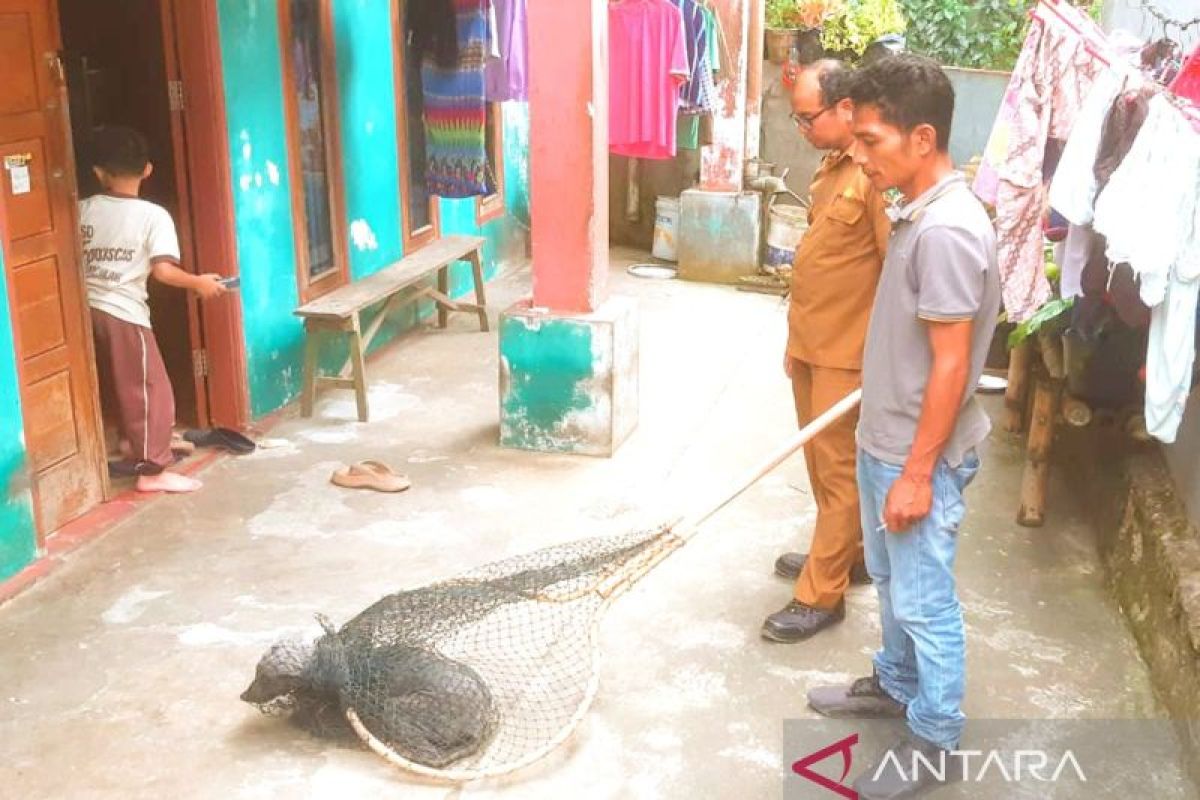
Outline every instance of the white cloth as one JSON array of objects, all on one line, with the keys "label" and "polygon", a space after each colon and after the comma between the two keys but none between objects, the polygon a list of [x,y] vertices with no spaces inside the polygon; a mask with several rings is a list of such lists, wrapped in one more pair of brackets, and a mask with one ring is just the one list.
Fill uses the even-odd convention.
[{"label": "white cloth", "polygon": [[1069,221],[1077,225],[1091,224],[1098,187],[1094,169],[1106,117],[1124,84],[1124,78],[1111,68],[1102,72],[1093,84],[1074,123],[1050,187],[1049,197],[1051,206]]},{"label": "white cloth", "polygon": [[1107,256],[1114,262],[1127,261],[1139,277],[1141,299],[1152,309],[1147,360],[1145,414],[1148,432],[1162,442],[1173,443],[1187,403],[1195,357],[1195,331],[1197,298],[1200,293],[1200,135],[1176,108],[1160,95],[1152,99],[1149,114],[1131,149],[1096,202],[1094,228],[1108,238]]},{"label": "white cloth", "polygon": [[1195,357],[1194,343],[1197,303],[1200,292],[1200,280],[1172,281],[1167,288],[1165,300],[1152,309],[1146,368],[1145,419],[1148,433],[1165,443],[1173,443],[1185,412],[1190,391]]},{"label": "white cloth", "polygon": [[1095,233],[1089,225],[1070,224],[1065,241],[1062,244],[1059,263],[1061,271],[1060,280],[1060,294],[1063,299],[1072,299],[1083,295],[1082,278],[1085,267],[1094,258],[1103,252],[1104,240]]},{"label": "white cloth", "polygon": [[80,222],[89,306],[127,322],[147,328],[151,327],[147,285],[154,261],[164,260],[179,264],[180,250],[175,227],[169,213],[160,206],[138,198],[101,194],[80,202]]}]

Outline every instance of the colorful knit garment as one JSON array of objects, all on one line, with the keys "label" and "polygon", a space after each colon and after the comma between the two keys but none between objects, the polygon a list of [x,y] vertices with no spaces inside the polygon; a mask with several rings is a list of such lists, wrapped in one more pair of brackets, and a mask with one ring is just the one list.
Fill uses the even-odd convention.
[{"label": "colorful knit garment", "polygon": [[427,184],[430,192],[443,197],[456,198],[491,194],[494,190],[487,163],[485,85],[484,74],[488,45],[488,25],[487,0],[454,0],[457,22],[458,60],[454,69],[447,69],[427,58],[422,65],[422,78],[427,154]]}]

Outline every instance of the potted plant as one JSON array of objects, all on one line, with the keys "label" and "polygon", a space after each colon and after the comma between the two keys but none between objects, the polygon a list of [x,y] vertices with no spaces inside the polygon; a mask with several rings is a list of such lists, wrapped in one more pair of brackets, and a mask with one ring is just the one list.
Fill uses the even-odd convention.
[{"label": "potted plant", "polygon": [[848,0],[829,16],[820,30],[821,44],[825,52],[852,62],[857,62],[871,44],[890,34],[903,34],[907,28],[907,21],[900,0]]},{"label": "potted plant", "polygon": [[840,9],[845,0],[766,0],[767,25],[766,38],[766,50],[768,61],[778,64],[794,61],[802,63],[810,62],[821,57],[820,29],[825,20]]}]

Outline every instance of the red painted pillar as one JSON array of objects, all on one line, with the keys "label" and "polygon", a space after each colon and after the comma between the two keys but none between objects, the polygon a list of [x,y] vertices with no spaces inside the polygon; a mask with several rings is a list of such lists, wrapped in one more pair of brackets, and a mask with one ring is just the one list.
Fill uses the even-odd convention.
[{"label": "red painted pillar", "polygon": [[591,313],[604,301],[608,266],[608,135],[607,0],[534,0],[528,4],[530,59],[530,175],[533,276],[533,306],[564,313]]}]

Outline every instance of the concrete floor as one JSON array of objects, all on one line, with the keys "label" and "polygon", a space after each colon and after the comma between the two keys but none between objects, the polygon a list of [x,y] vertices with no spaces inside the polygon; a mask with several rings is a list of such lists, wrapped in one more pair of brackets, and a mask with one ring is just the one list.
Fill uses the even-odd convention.
[{"label": "concrete floor", "polygon": [[[761,618],[789,600],[790,587],[770,574],[777,553],[804,544],[814,516],[801,458],[794,459],[713,520],[704,534],[622,598],[604,623],[605,667],[600,696],[577,736],[551,760],[520,778],[453,789],[416,783],[368,753],[318,741],[237,701],[266,645],[282,635],[314,630],[314,611],[342,621],[388,592],[445,577],[482,562],[583,536],[620,532],[659,522],[767,451],[794,428],[788,388],[779,365],[786,317],[780,299],[717,287],[630,279],[622,269],[637,253],[616,252],[612,289],[639,298],[642,316],[641,425],[611,461],[508,451],[497,448],[497,349],[494,335],[479,334],[464,315],[447,331],[424,330],[405,337],[370,364],[373,423],[357,424],[349,393],[327,392],[314,421],[289,417],[268,434],[283,446],[221,461],[205,473],[206,489],[196,496],[156,501],[0,610],[0,796],[16,798],[563,798],[776,798],[790,754],[781,753],[781,720],[809,716],[803,697],[808,686],[865,674],[878,637],[875,594],[867,587],[851,591],[848,621],[805,645],[772,645],[759,638]],[[1008,436],[996,434],[970,498],[958,569],[969,623],[969,715],[999,718],[1133,718],[1162,716],[1135,646],[1106,590],[1087,527],[1063,491],[1054,491],[1048,527],[1033,532],[1014,525],[1020,452]],[[399,496],[341,491],[326,482],[336,464],[365,458],[380,458],[409,472],[415,488]],[[529,274],[521,269],[499,279],[490,290],[498,309],[526,292]]]}]

